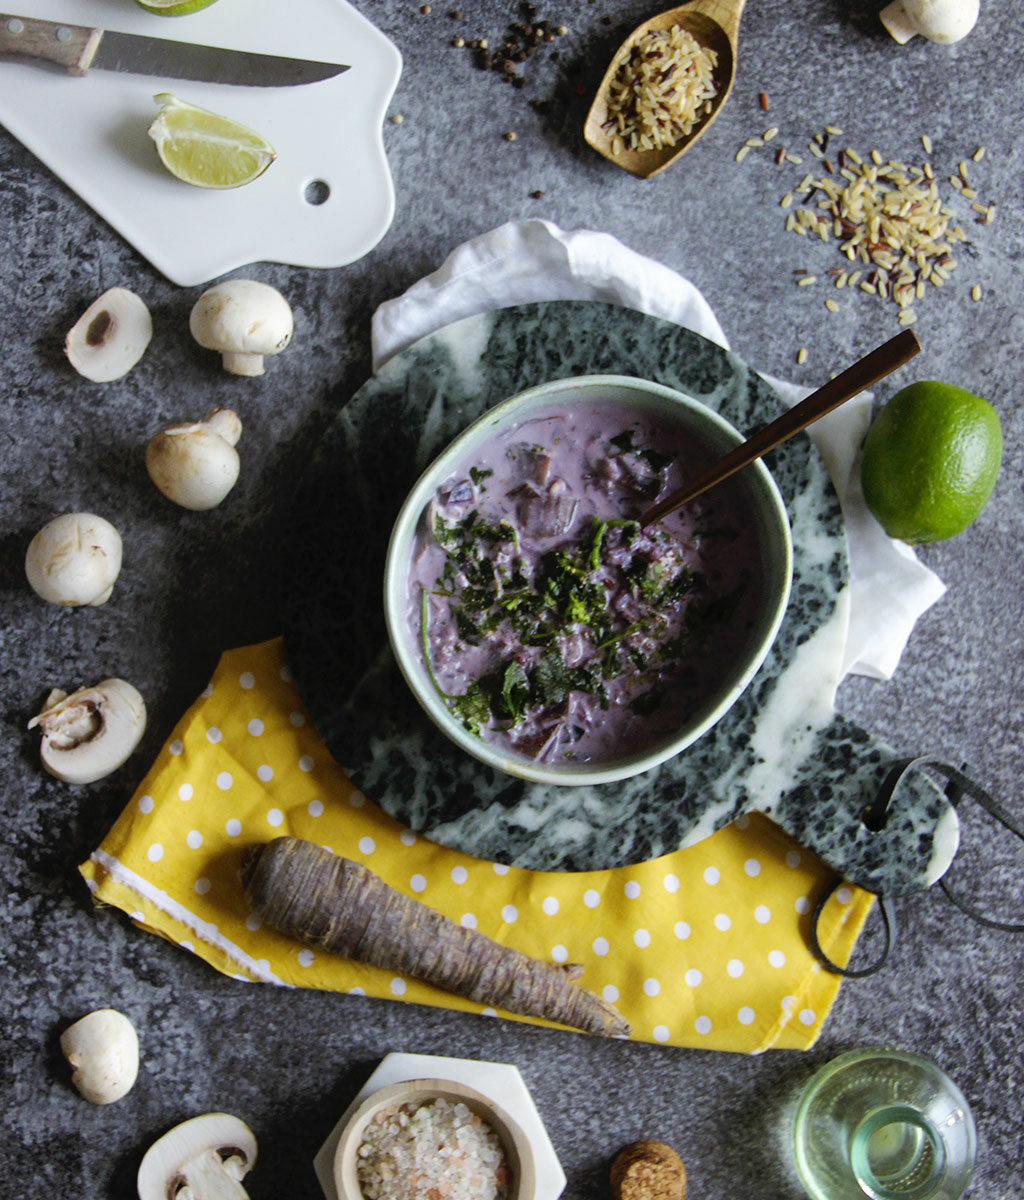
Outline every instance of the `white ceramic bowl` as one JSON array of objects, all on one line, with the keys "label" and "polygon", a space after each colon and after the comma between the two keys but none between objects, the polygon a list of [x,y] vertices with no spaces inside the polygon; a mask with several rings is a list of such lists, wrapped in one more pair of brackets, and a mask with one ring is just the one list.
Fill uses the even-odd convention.
[{"label": "white ceramic bowl", "polygon": [[521,778],[559,785],[578,785],[610,782],[639,774],[677,754],[703,734],[727,712],[757,672],[775,639],[788,602],[792,571],[792,548],[786,507],[766,467],[759,460],[736,475],[748,519],[755,526],[764,561],[765,584],[753,628],[729,671],[709,684],[707,696],[692,717],[666,738],[637,752],[598,762],[544,763],[520,757],[471,733],[446,707],[423,666],[419,645],[408,619],[408,570],[420,519],[435,490],[471,455],[475,447],[506,428],[540,412],[577,403],[633,407],[660,419],[667,418],[695,435],[721,456],[745,439],[730,423],[696,399],[659,384],[623,376],[587,376],[554,381],[527,390],[494,407],[472,424],[433,461],[410,492],[395,523],[387,552],[384,595],[386,621],[391,645],[399,666],[412,691],[431,719],[460,748],[491,767]]},{"label": "white ceramic bowl", "polygon": [[507,1193],[510,1200],[535,1200],[537,1189],[536,1167],[531,1145],[524,1131],[507,1112],[488,1098],[466,1085],[454,1081],[437,1079],[422,1079],[396,1083],[374,1092],[357,1108],[343,1130],[334,1156],[334,1181],[340,1200],[364,1200],[358,1177],[358,1152],[366,1127],[381,1110],[396,1109],[409,1102],[418,1106],[440,1097],[455,1103],[461,1102],[487,1122],[494,1130],[502,1144],[511,1179]]}]

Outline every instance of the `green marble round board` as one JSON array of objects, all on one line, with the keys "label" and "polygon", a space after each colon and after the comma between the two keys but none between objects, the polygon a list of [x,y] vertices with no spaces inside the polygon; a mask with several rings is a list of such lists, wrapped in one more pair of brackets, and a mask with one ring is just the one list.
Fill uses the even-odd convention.
[{"label": "green marble round board", "polygon": [[889,895],[917,890],[942,874],[955,849],[955,815],[936,787],[923,778],[900,786],[885,830],[869,831],[860,817],[897,756],[892,748],[833,712],[833,702],[848,619],[849,571],[842,514],[824,465],[803,434],[778,449],[767,460],[789,511],[795,548],[792,596],[778,637],[762,668],[729,713],[681,755],[634,779],[598,786],[558,787],[523,781],[493,770],[455,748],[426,717],[404,682],[390,652],[382,611],[383,561],[391,527],[407,491],[438,452],[484,410],[531,385],[568,376],[615,374],[651,379],[694,396],[748,433],[777,414],[780,402],[770,387],[735,355],[679,326],[625,308],[588,301],[556,301],[507,308],[456,322],[395,356],[357,392],[325,432],[300,488],[291,521],[283,614],[287,658],[312,719],[336,760],[365,793],[398,820],[432,840],[478,857],[543,870],[589,870],[645,861],[699,840],[750,809],[766,812],[848,878]]}]

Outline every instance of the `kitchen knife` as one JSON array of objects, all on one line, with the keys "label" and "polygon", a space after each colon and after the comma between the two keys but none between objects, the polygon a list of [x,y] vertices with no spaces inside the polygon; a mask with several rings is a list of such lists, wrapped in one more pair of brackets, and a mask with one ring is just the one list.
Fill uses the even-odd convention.
[{"label": "kitchen knife", "polygon": [[306,84],[330,78],[350,69],[347,65],[278,56],[121,33],[0,13],[0,54],[52,63],[75,75],[84,75],[91,67],[124,72],[224,84],[272,87]]}]

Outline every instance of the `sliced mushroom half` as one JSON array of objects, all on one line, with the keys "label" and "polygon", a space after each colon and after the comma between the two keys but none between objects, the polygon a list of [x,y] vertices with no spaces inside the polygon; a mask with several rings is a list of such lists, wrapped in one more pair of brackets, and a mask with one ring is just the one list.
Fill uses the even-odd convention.
[{"label": "sliced mushroom half", "polygon": [[140,1165],[137,1182],[139,1200],[249,1200],[240,1181],[255,1164],[257,1145],[253,1133],[238,1117],[222,1112],[215,1112],[193,1118],[173,1128],[150,1147]]},{"label": "sliced mushroom half", "polygon": [[148,308],[138,296],[127,289],[116,287],[110,289],[93,302],[67,334],[65,350],[71,365],[83,376],[95,382],[108,382],[124,376],[141,358],[152,337],[152,321]]},{"label": "sliced mushroom half", "polygon": [[63,781],[75,784],[91,783],[108,775],[124,763],[139,743],[146,726],[146,709],[142,696],[132,685],[121,679],[109,678],[92,687],[80,689],[70,695],[57,688],[51,692],[42,711],[29,722],[28,729],[38,726],[42,729],[41,761],[49,772]]}]

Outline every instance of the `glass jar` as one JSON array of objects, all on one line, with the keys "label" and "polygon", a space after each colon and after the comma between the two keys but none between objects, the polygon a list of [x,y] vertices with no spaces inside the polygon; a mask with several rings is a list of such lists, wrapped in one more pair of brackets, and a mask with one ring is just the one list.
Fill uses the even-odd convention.
[{"label": "glass jar", "polygon": [[838,1057],[819,1070],[800,1095],[794,1118],[794,1151],[801,1182],[813,1200],[958,1200],[964,1194],[973,1168],[976,1146],[975,1122],[965,1099],[954,1083],[930,1061],[914,1053],[878,1048],[854,1050]]}]

